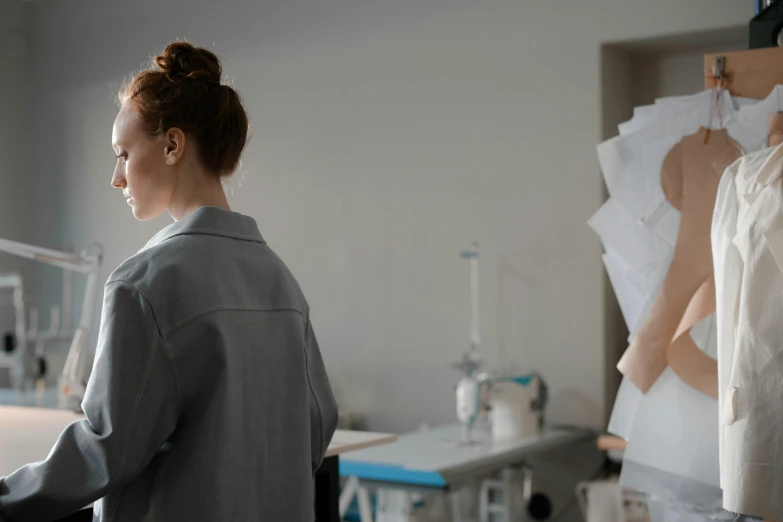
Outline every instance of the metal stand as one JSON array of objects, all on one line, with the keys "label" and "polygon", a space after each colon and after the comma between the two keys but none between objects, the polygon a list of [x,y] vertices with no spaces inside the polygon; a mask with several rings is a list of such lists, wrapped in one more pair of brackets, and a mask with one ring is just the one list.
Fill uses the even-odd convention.
[{"label": "metal stand", "polygon": [[339,509],[340,519],[343,519],[350,505],[354,498],[358,500],[360,519],[361,522],[373,522],[373,516],[368,488],[362,486],[357,477],[353,476],[347,479],[339,499]]},{"label": "metal stand", "polygon": [[514,493],[512,489],[512,481],[515,471],[520,471],[523,476],[523,503],[522,520],[528,521],[527,510],[532,494],[532,468],[524,464],[520,466],[509,466],[500,471],[498,479],[486,479],[482,481],[479,499],[479,515],[481,522],[510,522],[515,519],[512,509],[512,497]]},{"label": "metal stand", "polygon": [[[60,407],[68,407],[79,412],[90,370],[89,355],[91,351],[88,346],[92,317],[100,288],[98,277],[103,255],[102,247],[97,245],[78,254],[58,251],[8,240],[0,238],[0,251],[59,267],[64,270],[63,289],[63,308],[53,308],[49,331],[38,331],[37,312],[31,311],[31,321],[34,326],[29,333],[25,331],[25,315],[21,277],[17,275],[0,277],[0,287],[12,287],[15,291],[14,302],[17,319],[16,330],[16,344],[14,386],[23,393],[36,379],[43,388],[42,379],[45,375],[44,354],[46,342],[70,341],[71,345],[58,385],[60,392]],[[71,309],[71,277],[69,272],[78,272],[87,275],[87,282],[79,325],[75,332],[70,332],[72,318]],[[28,343],[35,343],[35,353],[32,357],[28,353]],[[39,392],[39,400],[44,395]],[[32,358],[33,364],[28,364]]]}]

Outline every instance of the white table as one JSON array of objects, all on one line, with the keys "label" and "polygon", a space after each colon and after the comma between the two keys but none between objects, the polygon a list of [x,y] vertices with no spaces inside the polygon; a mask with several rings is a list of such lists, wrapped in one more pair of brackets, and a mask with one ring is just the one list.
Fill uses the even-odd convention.
[{"label": "white table", "polygon": [[[394,519],[400,515],[394,508],[410,505],[410,492],[455,493],[474,480],[502,471],[500,480],[483,480],[478,506],[482,517],[489,517],[491,512],[504,513],[510,518],[512,511],[510,485],[511,471],[515,466],[523,471],[526,485],[523,490],[529,494],[533,471],[525,465],[529,457],[553,449],[588,440],[595,435],[587,429],[544,429],[539,435],[495,441],[487,431],[473,431],[473,443],[465,444],[462,440],[462,426],[449,425],[403,435],[395,442],[380,448],[370,448],[353,452],[341,462],[340,473],[355,487],[359,484],[378,488],[385,494],[392,511],[383,515]],[[459,498],[452,494],[454,520],[459,521]],[[499,492],[502,503],[491,503],[492,492]],[[362,520],[370,520],[370,516],[363,516]],[[530,499],[523,496],[525,503]]]},{"label": "white table", "polygon": [[[54,444],[67,426],[84,416],[63,410],[6,406],[0,406],[0,477],[8,475],[20,467],[32,462],[45,460]],[[391,443],[397,439],[396,435],[341,430],[337,430],[329,447],[323,464],[316,475],[316,511],[319,522],[323,520],[329,522],[338,520],[339,478],[339,456],[345,453]]]},{"label": "white table", "polygon": [[501,441],[494,441],[488,432],[474,432],[475,443],[468,445],[461,443],[461,425],[449,425],[424,431],[415,432],[403,435],[394,443],[380,448],[369,448],[354,452],[342,462],[341,472],[344,477],[355,476],[365,482],[371,482],[389,487],[409,486],[415,489],[435,489],[448,490],[458,488],[472,478],[498,470],[510,465],[521,464],[532,455],[587,440],[595,435],[587,429],[545,429],[541,434],[530,437],[522,437]]}]

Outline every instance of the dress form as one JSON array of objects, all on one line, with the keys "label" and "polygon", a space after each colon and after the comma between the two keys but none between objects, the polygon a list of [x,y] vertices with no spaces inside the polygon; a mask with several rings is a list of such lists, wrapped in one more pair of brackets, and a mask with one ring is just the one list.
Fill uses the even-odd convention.
[{"label": "dress form", "polygon": [[718,399],[717,363],[698,349],[690,336],[690,328],[715,311],[715,297],[710,229],[718,183],[725,168],[742,155],[741,147],[730,137],[725,129],[713,130],[702,128],[695,134],[686,137],[671,149],[664,162],[661,175],[662,187],[668,201],[681,212],[681,221],[673,259],[658,297],[647,320],[619,362],[618,368],[643,393],[647,392],[668,365],[682,380],[710,397]]}]

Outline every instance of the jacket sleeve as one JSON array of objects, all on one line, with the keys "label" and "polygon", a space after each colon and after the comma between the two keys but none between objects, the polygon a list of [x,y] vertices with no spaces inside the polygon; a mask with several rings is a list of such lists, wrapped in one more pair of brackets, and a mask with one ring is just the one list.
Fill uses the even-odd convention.
[{"label": "jacket sleeve", "polygon": [[313,330],[308,314],[305,329],[305,353],[310,394],[310,418],[312,466],[313,474],[320,467],[338,424],[338,409],[327,374],[318,343]]},{"label": "jacket sleeve", "polygon": [[[150,304],[136,287],[121,280],[106,284],[95,362],[82,405],[86,418],[73,423],[62,433],[46,460],[23,467],[7,477],[0,479],[0,520],[7,522],[49,521],[68,515],[103,497],[109,492],[128,483],[141,473],[174,430],[178,414],[178,394],[173,367],[166,353]],[[114,506],[104,506],[110,518]]]}]

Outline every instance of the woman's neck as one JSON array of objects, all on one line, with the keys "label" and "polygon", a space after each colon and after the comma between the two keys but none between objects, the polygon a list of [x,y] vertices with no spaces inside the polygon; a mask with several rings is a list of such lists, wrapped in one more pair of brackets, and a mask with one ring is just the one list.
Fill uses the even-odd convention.
[{"label": "woman's neck", "polygon": [[175,221],[179,221],[197,209],[206,206],[218,207],[227,210],[231,210],[220,179],[211,174],[191,175],[186,184],[182,184],[177,189],[169,207],[169,213]]}]

